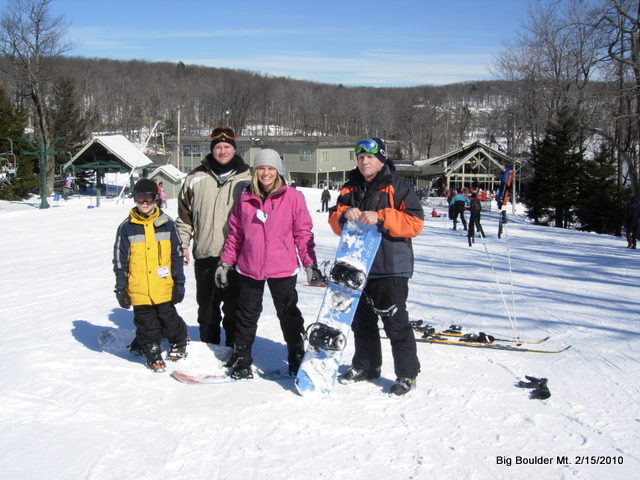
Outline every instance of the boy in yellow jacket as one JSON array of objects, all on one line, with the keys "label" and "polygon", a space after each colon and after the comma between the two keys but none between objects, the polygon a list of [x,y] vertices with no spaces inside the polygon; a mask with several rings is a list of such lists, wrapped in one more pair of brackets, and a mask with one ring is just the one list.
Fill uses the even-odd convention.
[{"label": "boy in yellow jacket", "polygon": [[160,342],[163,337],[168,339],[171,345],[167,359],[175,361],[187,356],[186,347],[188,340],[186,324],[178,314],[175,305],[184,299],[185,281],[182,250],[174,222],[156,204],[158,190],[155,181],[143,179],[135,184],[133,194],[135,206],[118,228],[115,242],[113,263],[116,278],[115,295],[121,307],[127,309],[133,305],[136,334],[130,350],[140,350],[145,354],[147,367],[156,372],[163,372],[166,366],[161,355]]}]

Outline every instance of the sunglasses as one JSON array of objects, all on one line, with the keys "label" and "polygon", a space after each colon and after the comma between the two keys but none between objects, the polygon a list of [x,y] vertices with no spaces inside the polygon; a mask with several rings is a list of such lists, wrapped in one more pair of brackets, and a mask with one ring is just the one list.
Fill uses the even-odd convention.
[{"label": "sunglasses", "polygon": [[212,141],[223,139],[235,141],[235,135],[234,135],[228,131],[223,131],[213,136],[210,137]]},{"label": "sunglasses", "polygon": [[368,138],[369,139],[363,139],[359,141],[356,145],[355,150],[356,155],[363,153],[376,154],[380,152],[380,147],[376,141],[372,139]]},{"label": "sunglasses", "polygon": [[155,203],[156,199],[156,195],[152,193],[142,192],[140,193],[134,193],[134,201],[139,204],[143,204],[146,203],[148,204]]}]

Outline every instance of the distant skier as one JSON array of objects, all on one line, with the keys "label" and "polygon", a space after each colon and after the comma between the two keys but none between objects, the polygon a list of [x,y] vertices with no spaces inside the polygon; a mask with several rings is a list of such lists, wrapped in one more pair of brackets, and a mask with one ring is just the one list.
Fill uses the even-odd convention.
[{"label": "distant skier", "polygon": [[461,193],[457,193],[450,199],[450,203],[453,211],[452,219],[453,223],[453,230],[457,230],[457,219],[459,215],[465,231],[467,231],[467,224],[464,213],[466,206],[471,205],[468,197]]},{"label": "distant skier", "polygon": [[476,229],[482,236],[484,239],[485,235],[480,222],[481,213],[482,207],[481,202],[476,193],[472,193],[470,203],[470,217],[468,233],[469,245],[470,247],[475,233]]},{"label": "distant skier", "polygon": [[328,187],[325,187],[321,195],[321,212],[328,212],[329,210],[329,202],[331,199],[331,195],[329,190]]},{"label": "distant skier", "polygon": [[341,234],[343,224],[347,221],[358,221],[365,225],[377,225],[382,234],[382,240],[363,290],[363,297],[357,308],[352,326],[354,334],[355,350],[351,369],[341,377],[341,382],[355,382],[377,378],[381,375],[382,354],[378,320],[379,316],[390,340],[396,379],[390,390],[394,395],[403,395],[415,387],[415,380],[420,370],[415,337],[409,322],[406,306],[409,279],[412,275],[414,258],[411,239],[421,233],[424,223],[424,213],[420,200],[411,186],[396,174],[393,162],[387,158],[385,146],[382,140],[373,137],[361,140],[356,144],[357,167],[350,172],[348,181],[341,189],[336,206],[332,208],[329,222],[335,234]]},{"label": "distant skier", "polygon": [[156,206],[157,186],[153,180],[143,179],[135,184],[133,192],[135,206],[129,213],[129,217],[119,225],[115,241],[113,262],[116,279],[115,292],[116,298],[121,307],[127,309],[133,305],[136,336],[130,347],[132,351],[142,351],[146,358],[147,368],[160,373],[166,369],[161,355],[160,342],[164,336],[171,344],[168,359],[175,361],[185,357],[188,338],[186,324],[176,311],[175,305],[183,300],[185,292],[185,280],[182,250],[174,221]]},{"label": "distant skier", "polygon": [[636,243],[639,231],[639,227],[640,207],[635,196],[633,196],[629,204],[627,209],[626,222],[626,233],[628,245],[627,248],[636,249]]}]

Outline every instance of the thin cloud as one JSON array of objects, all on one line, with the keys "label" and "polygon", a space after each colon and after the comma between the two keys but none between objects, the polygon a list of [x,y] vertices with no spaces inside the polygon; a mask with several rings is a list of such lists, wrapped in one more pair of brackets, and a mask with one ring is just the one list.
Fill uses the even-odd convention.
[{"label": "thin cloud", "polygon": [[439,84],[490,78],[490,74],[487,67],[492,59],[488,56],[482,57],[466,55],[449,55],[383,54],[379,53],[367,53],[360,57],[349,57],[345,58],[312,56],[266,56],[246,58],[188,58],[178,59],[185,63],[222,68],[243,69],[278,76],[282,76],[328,83],[339,83],[351,85],[398,86],[429,84]]}]

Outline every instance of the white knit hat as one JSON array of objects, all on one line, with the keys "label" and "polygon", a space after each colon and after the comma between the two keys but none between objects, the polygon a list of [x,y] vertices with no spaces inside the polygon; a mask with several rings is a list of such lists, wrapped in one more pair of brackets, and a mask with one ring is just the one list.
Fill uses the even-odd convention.
[{"label": "white knit hat", "polygon": [[253,168],[255,169],[260,166],[267,166],[275,168],[278,172],[279,175],[284,176],[284,170],[282,162],[279,154],[275,150],[269,149],[264,149],[259,151],[254,160],[253,164]]}]

